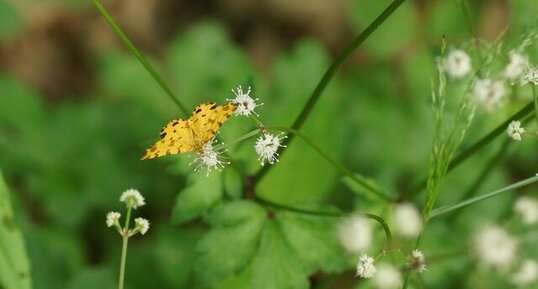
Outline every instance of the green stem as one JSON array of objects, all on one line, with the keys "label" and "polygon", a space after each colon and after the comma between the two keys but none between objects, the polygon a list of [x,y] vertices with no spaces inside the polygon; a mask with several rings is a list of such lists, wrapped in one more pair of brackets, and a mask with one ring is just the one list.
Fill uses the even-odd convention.
[{"label": "green stem", "polygon": [[124,284],[125,268],[127,252],[128,242],[129,237],[127,236],[123,236],[121,261],[120,267],[119,284],[118,288],[121,289],[125,288],[124,287]]},{"label": "green stem", "polygon": [[[327,86],[332,79],[338,69],[347,58],[380,26],[398,7],[407,0],[394,0],[376,19],[345,48],[345,50],[340,53],[325,73],[319,82],[311,95],[303,107],[302,110],[293,123],[292,128],[299,131],[310,114],[312,110]],[[254,182],[259,182],[272,166],[264,166],[254,175]],[[292,135],[285,143],[288,148],[290,143],[294,139]],[[286,151],[285,147],[280,153],[281,155]]]},{"label": "green stem", "polygon": [[532,93],[532,97],[534,100],[534,113],[536,116],[536,121],[538,124],[538,95],[536,95],[536,88],[535,90],[534,85],[531,85]]},{"label": "green stem", "polygon": [[[462,199],[466,199],[470,198],[476,194],[486,179],[488,177],[495,167],[495,164],[501,160],[506,153],[510,144],[513,140],[509,139],[505,139],[500,149],[484,166],[482,170],[472,185],[468,188],[464,194]],[[448,220],[455,220],[458,214],[461,210],[450,216]]]},{"label": "green stem", "polygon": [[124,287],[125,268],[126,264],[127,251],[129,235],[129,226],[132,208],[128,208],[125,224],[125,225],[122,231],[122,245],[121,260],[120,265],[119,282],[118,289],[123,289]]},{"label": "green stem", "polygon": [[281,127],[269,127],[266,129],[272,130],[276,130],[291,133],[291,134],[299,137],[312,148],[321,156],[335,167],[342,173],[364,188],[368,191],[381,198],[387,201],[392,201],[392,198],[388,196],[383,192],[363,180],[366,178],[353,172],[338,162],[316,145],[307,137],[299,131],[291,128]]},{"label": "green stem", "polygon": [[[534,103],[530,102],[524,107],[519,111],[510,117],[504,122],[502,123],[489,133],[476,142],[468,148],[457,155],[453,159],[448,166],[447,173],[451,171],[477,152],[487,145],[500,135],[505,133],[507,127],[512,120],[525,118],[534,111]],[[411,187],[410,191],[415,194],[417,194],[423,190],[426,185],[426,179],[424,179]]]},{"label": "green stem", "polygon": [[479,196],[468,199],[453,205],[444,206],[433,210],[429,218],[434,218],[458,209],[464,207],[468,206],[475,203],[498,195],[506,192],[511,191],[530,184],[534,183],[538,181],[538,175],[531,177],[516,183],[510,185],[495,191]]},{"label": "green stem", "polygon": [[188,116],[189,112],[186,108],[175,95],[153,67],[145,58],[134,45],[111,16],[106,10],[104,6],[97,0],[92,0],[93,3],[105,19],[115,32],[120,39],[127,47],[131,52],[146,69],[157,82],[163,89],[170,98],[179,108],[184,115],[184,116]]},{"label": "green stem", "polygon": [[[297,213],[321,217],[333,217],[338,218],[345,217],[345,214],[338,212],[329,212],[317,211],[299,208],[277,203],[263,198],[255,194],[254,199],[255,201],[261,204],[267,205],[275,208]],[[374,214],[364,213],[362,215],[379,223],[382,227],[385,233],[387,240],[388,244],[392,244],[392,234],[388,225],[383,218]]]}]

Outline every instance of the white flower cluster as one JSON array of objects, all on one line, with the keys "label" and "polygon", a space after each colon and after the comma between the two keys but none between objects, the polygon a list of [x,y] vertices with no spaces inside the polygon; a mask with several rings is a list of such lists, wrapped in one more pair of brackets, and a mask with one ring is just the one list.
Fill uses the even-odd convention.
[{"label": "white flower cluster", "polygon": [[512,236],[504,229],[498,226],[489,226],[482,229],[475,235],[474,242],[474,248],[479,261],[483,264],[503,270],[509,268],[509,267],[515,259],[517,250],[517,242],[516,238]]},{"label": "white flower cluster", "polygon": [[[527,55],[522,52],[523,48],[527,45],[523,45],[519,48],[508,53],[508,60],[503,70],[495,77],[483,77],[474,81],[472,93],[475,99],[487,112],[491,112],[501,104],[505,95],[507,94],[507,85],[513,85],[517,83],[520,85],[528,85],[526,84],[538,85],[538,68],[532,66]],[[452,79],[459,79],[468,75],[472,70],[472,60],[468,53],[462,49],[451,49],[446,56],[440,62],[440,68]]]},{"label": "white flower cluster", "polygon": [[420,233],[422,229],[423,223],[422,216],[414,205],[410,203],[397,204],[394,210],[394,220],[396,228],[400,234],[406,237],[417,237]]},{"label": "white flower cluster", "polygon": [[517,199],[514,205],[514,210],[520,218],[524,224],[529,225],[533,225],[538,223],[538,202],[536,199],[526,196],[522,196]]},{"label": "white flower cluster", "polygon": [[205,144],[204,144],[201,150],[197,152],[196,158],[190,164],[196,163],[194,171],[198,171],[200,168],[205,167],[206,169],[206,176],[209,176],[210,172],[215,169],[220,171],[226,164],[230,163],[222,160],[221,159],[221,155],[223,152],[223,150],[218,150],[215,144],[217,139],[213,138]]},{"label": "white flower cluster", "polygon": [[254,148],[259,157],[262,167],[266,163],[273,164],[278,161],[278,152],[277,152],[280,147],[286,147],[282,144],[282,140],[287,137],[281,134],[275,136],[269,133],[265,133],[257,139]]},{"label": "white flower cluster", "polygon": [[521,128],[521,122],[519,121],[512,121],[508,126],[506,131],[509,137],[517,141],[521,141],[522,137],[522,136],[525,132],[525,130],[522,126]]},{"label": "white flower cluster", "polygon": [[[380,289],[393,289],[398,288],[402,285],[403,279],[401,271],[397,268],[383,263],[378,266],[375,263],[375,258],[365,253],[373,242],[373,234],[369,219],[361,215],[353,215],[344,220],[339,229],[338,233],[339,239],[343,247],[349,252],[359,256],[356,268],[356,276],[365,279],[373,278],[373,283]],[[404,203],[395,207],[395,218],[398,227],[401,234],[407,236],[417,236],[420,232],[422,228],[422,218],[414,206],[408,203]],[[407,267],[411,270],[417,273],[423,273],[426,269],[426,261],[422,252],[418,250],[413,250],[409,257]],[[379,256],[385,255],[384,250]],[[404,225],[405,221],[411,223]]]},{"label": "white flower cluster", "polygon": [[[135,218],[135,225],[134,229],[130,230],[127,228],[122,228],[119,223],[121,214],[113,211],[106,214],[106,224],[108,228],[114,226],[120,234],[125,237],[129,237],[139,232],[143,235],[149,230],[150,223],[147,219],[141,218]],[[139,191],[135,189],[128,189],[121,194],[120,198],[120,202],[124,202],[128,210],[135,209],[144,205],[145,205],[145,199]],[[130,216],[129,212],[126,216]]]},{"label": "white flower cluster", "polygon": [[134,189],[129,189],[122,193],[121,197],[120,198],[120,202],[121,202],[125,203],[128,208],[136,209],[141,206],[145,205],[145,200],[138,190]]}]

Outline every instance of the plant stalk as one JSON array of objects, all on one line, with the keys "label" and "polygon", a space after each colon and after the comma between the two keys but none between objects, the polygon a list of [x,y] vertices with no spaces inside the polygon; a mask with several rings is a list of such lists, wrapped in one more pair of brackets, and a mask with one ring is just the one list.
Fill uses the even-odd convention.
[{"label": "plant stalk", "polygon": [[[324,91],[338,69],[342,64],[377,28],[395,11],[407,0],[394,0],[372,23],[349,44],[337,57],[327,70],[319,82],[311,95],[303,107],[300,113],[292,124],[291,129],[300,130]],[[264,166],[255,174],[253,179],[255,183],[259,182],[262,179],[272,166]],[[292,134],[284,143],[288,148],[294,138]],[[281,157],[287,149],[285,147],[280,153]]]}]

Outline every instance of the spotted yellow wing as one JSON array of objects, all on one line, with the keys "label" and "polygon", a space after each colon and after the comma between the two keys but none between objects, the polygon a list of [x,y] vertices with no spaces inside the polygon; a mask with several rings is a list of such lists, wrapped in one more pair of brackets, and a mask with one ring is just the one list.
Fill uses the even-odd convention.
[{"label": "spotted yellow wing", "polygon": [[141,159],[149,159],[172,154],[178,154],[196,149],[198,150],[217,133],[223,124],[234,112],[237,107],[236,103],[230,103],[220,106],[212,102],[208,102],[203,104],[198,105],[193,111],[190,118],[186,120],[179,119],[175,119],[169,122],[160,132],[161,139],[152,146],[147,149],[144,155]]},{"label": "spotted yellow wing", "polygon": [[144,155],[141,159],[149,159],[172,154],[177,154],[190,151],[196,148],[193,136],[193,132],[188,121],[180,119],[174,119],[167,124],[161,131],[160,134],[161,140],[157,141],[154,145],[147,149]]},{"label": "spotted yellow wing", "polygon": [[212,102],[206,102],[208,103],[201,104],[196,107],[188,121],[193,132],[194,140],[196,147],[200,148],[212,138],[220,129],[223,124],[235,111],[238,105],[234,103],[228,103],[224,105],[220,106]]}]

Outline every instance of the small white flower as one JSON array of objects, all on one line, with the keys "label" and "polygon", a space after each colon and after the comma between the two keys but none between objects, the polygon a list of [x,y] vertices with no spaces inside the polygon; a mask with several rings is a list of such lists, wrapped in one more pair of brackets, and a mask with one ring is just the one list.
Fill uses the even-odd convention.
[{"label": "small white flower", "polygon": [[254,114],[257,116],[259,115],[253,110],[257,107],[264,104],[257,104],[256,101],[259,100],[258,98],[254,99],[250,96],[251,89],[250,86],[245,94],[242,87],[238,86],[235,90],[233,88],[232,91],[235,95],[235,99],[226,99],[231,102],[239,105],[235,111],[235,115],[250,116],[250,114]]},{"label": "small white flower", "polygon": [[528,66],[529,62],[528,63],[528,59],[526,56],[519,53],[510,53],[509,60],[509,62],[506,67],[504,71],[504,76],[508,79],[513,81],[517,79],[525,70]]},{"label": "small white flower", "polygon": [[198,151],[195,160],[189,164],[196,163],[195,172],[201,168],[206,166],[206,176],[209,176],[210,172],[214,169],[221,170],[227,164],[230,162],[226,162],[219,159],[222,152],[223,151],[215,150],[214,144],[217,140],[214,138],[203,145],[202,149]]},{"label": "small white flower", "polygon": [[119,225],[119,220],[121,216],[121,214],[117,212],[108,212],[106,216],[106,223],[107,227],[111,227],[117,225]]},{"label": "small white flower", "polygon": [[482,105],[486,111],[490,112],[500,104],[502,98],[505,94],[505,88],[502,81],[494,81],[490,79],[481,79],[474,82],[473,92],[474,96],[478,103]]},{"label": "small white flower", "polygon": [[366,254],[365,254],[360,257],[357,265],[357,269],[356,276],[360,277],[361,278],[371,278],[375,276],[376,272],[376,268],[374,264],[374,259]]},{"label": "small white flower", "polygon": [[519,80],[521,86],[531,83],[534,85],[538,85],[538,69],[534,67],[528,67],[525,71],[520,78],[520,82]]},{"label": "small white flower", "polygon": [[369,221],[364,216],[356,215],[349,218],[340,226],[339,231],[339,239],[342,245],[347,251],[351,253],[358,254],[366,250],[370,245],[372,241],[372,230]]},{"label": "small white flower", "polygon": [[418,250],[414,250],[411,255],[411,262],[409,263],[409,267],[413,270],[419,273],[425,272],[426,268],[426,263],[425,258],[422,252]]},{"label": "small white flower", "polygon": [[143,218],[136,218],[135,221],[135,229],[133,230],[140,232],[143,236],[149,229],[150,224],[148,220]]},{"label": "small white flower", "polygon": [[138,190],[134,189],[129,189],[122,193],[121,197],[120,198],[120,202],[124,202],[128,208],[131,208],[136,209],[141,206],[145,205],[145,200]]},{"label": "small white flower", "polygon": [[521,141],[521,137],[525,131],[526,130],[522,127],[521,126],[521,122],[519,121],[513,121],[508,125],[507,129],[507,133],[509,137],[517,141]]},{"label": "small white flower", "polygon": [[394,220],[396,229],[404,236],[409,237],[415,237],[419,235],[422,229],[423,222],[422,221],[422,216],[414,205],[410,203],[397,204],[394,210]]},{"label": "small white flower", "polygon": [[460,49],[455,49],[451,51],[441,63],[443,70],[447,72],[450,77],[455,78],[460,78],[464,76],[470,72],[472,68],[471,65],[471,60],[468,54],[464,51]]},{"label": "small white flower", "polygon": [[286,136],[279,134],[275,136],[269,133],[265,133],[257,139],[254,148],[259,157],[257,159],[261,161],[261,165],[264,165],[266,163],[273,164],[278,161],[278,155],[277,150],[278,152],[279,147],[286,147],[280,143]]},{"label": "small white flower", "polygon": [[512,275],[512,282],[516,285],[523,287],[532,284],[538,280],[538,263],[531,259],[527,259],[523,261],[519,271],[518,271]]},{"label": "small white flower", "polygon": [[517,199],[514,205],[514,210],[521,218],[523,223],[529,225],[536,224],[538,221],[538,201],[533,198],[525,196],[522,196]]},{"label": "small white flower", "polygon": [[403,278],[401,272],[391,265],[382,264],[378,266],[378,269],[374,281],[378,289],[393,289],[400,288],[403,283]]},{"label": "small white flower", "polygon": [[480,262],[486,265],[490,265],[499,269],[506,269],[514,261],[517,249],[517,240],[506,232],[503,228],[496,226],[490,226],[482,229],[475,235],[474,242],[474,248],[476,251],[477,256]]}]

